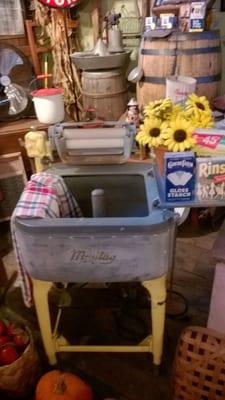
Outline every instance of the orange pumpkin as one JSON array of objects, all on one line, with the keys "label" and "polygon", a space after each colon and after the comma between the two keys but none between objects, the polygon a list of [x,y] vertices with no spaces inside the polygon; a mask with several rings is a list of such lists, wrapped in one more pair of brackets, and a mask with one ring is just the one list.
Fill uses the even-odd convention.
[{"label": "orange pumpkin", "polygon": [[80,378],[73,374],[65,372],[66,373],[56,370],[52,370],[54,371],[49,372],[42,376],[36,387],[36,400],[93,400],[93,396],[91,388],[82,380]]}]

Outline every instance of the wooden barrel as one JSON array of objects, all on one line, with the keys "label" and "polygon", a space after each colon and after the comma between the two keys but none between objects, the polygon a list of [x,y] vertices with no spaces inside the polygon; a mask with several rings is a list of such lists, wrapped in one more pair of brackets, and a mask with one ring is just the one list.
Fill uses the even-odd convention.
[{"label": "wooden barrel", "polygon": [[221,54],[220,37],[218,31],[207,31],[196,33],[174,33],[167,38],[151,38],[145,37],[142,43],[141,53],[144,75],[141,82],[137,83],[137,96],[139,104],[143,105],[152,100],[160,99],[165,97],[166,87],[166,77],[173,75],[191,76],[197,79],[197,85],[196,94],[206,96],[210,101],[219,94],[221,83]]},{"label": "wooden barrel", "polygon": [[113,70],[91,71],[84,71],[82,75],[83,101],[83,105],[85,109],[90,106],[96,108],[97,117],[106,120],[118,120],[126,109],[127,103],[127,85],[125,77],[121,69],[114,69]]}]

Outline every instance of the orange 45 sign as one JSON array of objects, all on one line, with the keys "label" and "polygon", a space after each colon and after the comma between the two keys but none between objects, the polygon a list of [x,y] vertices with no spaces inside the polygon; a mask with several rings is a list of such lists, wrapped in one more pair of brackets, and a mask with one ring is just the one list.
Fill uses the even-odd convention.
[{"label": "orange 45 sign", "polygon": [[47,6],[57,8],[64,8],[71,7],[76,5],[81,1],[79,0],[39,0],[41,3]]}]

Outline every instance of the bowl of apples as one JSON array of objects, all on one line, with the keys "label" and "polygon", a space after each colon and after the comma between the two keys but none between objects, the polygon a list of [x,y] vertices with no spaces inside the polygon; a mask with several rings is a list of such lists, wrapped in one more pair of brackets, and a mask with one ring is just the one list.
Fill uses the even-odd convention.
[{"label": "bowl of apples", "polygon": [[11,396],[20,398],[25,396],[31,389],[36,382],[39,371],[39,359],[34,344],[31,332],[29,328],[11,321],[0,319],[0,392],[3,392]]}]

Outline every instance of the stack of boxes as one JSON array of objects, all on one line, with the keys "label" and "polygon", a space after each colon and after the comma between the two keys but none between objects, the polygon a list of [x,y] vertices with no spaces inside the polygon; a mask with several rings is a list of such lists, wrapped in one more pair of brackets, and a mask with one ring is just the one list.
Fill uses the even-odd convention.
[{"label": "stack of boxes", "polygon": [[[205,27],[206,11],[206,2],[202,1],[177,4],[171,0],[171,3],[165,0],[156,0],[155,6],[153,7],[153,11],[157,15],[149,17],[145,19],[145,30],[167,29],[171,29],[176,28],[182,32],[200,32],[204,31]],[[163,8],[168,11],[164,11]]]}]

